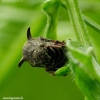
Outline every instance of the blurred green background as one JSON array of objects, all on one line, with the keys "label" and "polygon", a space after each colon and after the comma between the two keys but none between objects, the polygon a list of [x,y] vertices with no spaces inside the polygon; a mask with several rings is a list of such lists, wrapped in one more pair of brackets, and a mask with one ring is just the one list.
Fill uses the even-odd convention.
[{"label": "blurred green background", "polygon": [[[84,96],[82,93],[75,84],[73,75],[69,75],[65,77],[61,76],[62,77],[52,77],[49,73],[45,72],[45,69],[39,68],[33,68],[26,62],[23,64],[21,68],[18,68],[18,63],[22,55],[22,47],[26,40],[26,31],[28,27],[31,27],[31,32],[34,37],[43,36],[44,30],[45,32],[46,19],[46,15],[42,12],[41,7],[42,2],[46,1],[44,0],[1,0],[0,3],[0,100],[3,100],[3,97],[23,97],[23,100],[84,100]],[[76,40],[74,32],[70,22],[68,14],[66,10],[61,7],[59,12],[58,23],[58,39],[62,41],[63,40],[71,39]],[[83,14],[84,14],[99,24],[100,24],[100,0],[78,0],[81,9]],[[94,47],[94,49],[100,62],[100,34],[94,31],[94,30],[87,26],[92,43]]]}]

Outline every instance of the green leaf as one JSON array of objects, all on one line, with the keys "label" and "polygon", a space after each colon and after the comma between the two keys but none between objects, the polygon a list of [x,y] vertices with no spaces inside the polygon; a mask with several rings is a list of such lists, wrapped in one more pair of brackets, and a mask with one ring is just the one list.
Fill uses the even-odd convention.
[{"label": "green leaf", "polygon": [[70,70],[69,66],[64,66],[66,67],[62,67],[57,70],[54,74],[56,76],[63,76],[67,75],[70,71]]},{"label": "green leaf", "polygon": [[[88,52],[87,54],[87,50],[89,50],[85,47],[79,46],[78,48],[78,45],[82,45],[80,43],[76,42],[75,41],[75,45],[73,45],[74,43],[70,41],[69,42],[68,40],[67,45],[69,52],[69,64],[73,74],[75,78],[75,81],[78,86],[87,98],[89,100],[99,100],[100,98],[100,91],[99,93],[100,89],[100,67],[99,65],[91,54],[91,52]],[[84,51],[83,49],[79,48],[80,47],[87,49]]]}]

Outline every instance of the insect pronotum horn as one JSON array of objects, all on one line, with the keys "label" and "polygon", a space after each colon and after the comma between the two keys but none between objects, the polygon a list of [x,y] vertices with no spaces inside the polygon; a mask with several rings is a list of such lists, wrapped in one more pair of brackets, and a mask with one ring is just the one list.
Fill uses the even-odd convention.
[{"label": "insect pronotum horn", "polygon": [[23,59],[22,57],[18,65],[18,67],[22,67],[21,66],[25,61],[24,57]]},{"label": "insect pronotum horn", "polygon": [[30,26],[27,30],[27,40],[31,39],[32,37],[30,30]]}]

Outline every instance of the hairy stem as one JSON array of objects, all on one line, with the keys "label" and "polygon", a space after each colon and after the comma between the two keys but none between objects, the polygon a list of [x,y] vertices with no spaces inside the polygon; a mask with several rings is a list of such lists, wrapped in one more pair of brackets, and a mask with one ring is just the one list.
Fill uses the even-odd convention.
[{"label": "hairy stem", "polygon": [[77,40],[83,44],[85,45],[83,46],[89,46],[90,44],[90,39],[89,38],[87,29],[82,17],[82,14],[79,8],[77,0],[66,0],[67,7],[70,18],[71,21],[74,28],[77,39]]},{"label": "hairy stem", "polygon": [[[86,24],[99,33],[100,33],[100,25],[95,22],[83,14],[82,13],[83,20],[84,20]],[[63,2],[62,1],[61,6],[67,10],[67,7],[65,2]]]}]

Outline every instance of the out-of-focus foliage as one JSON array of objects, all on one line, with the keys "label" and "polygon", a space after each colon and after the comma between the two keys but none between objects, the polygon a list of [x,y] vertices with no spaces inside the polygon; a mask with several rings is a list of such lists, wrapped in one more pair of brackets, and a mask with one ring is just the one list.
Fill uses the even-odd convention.
[{"label": "out-of-focus foliage", "polygon": [[[44,71],[44,69],[36,68],[32,68],[28,63],[24,63],[22,67],[19,69],[17,65],[21,57],[22,49],[22,47],[26,40],[26,31],[28,27],[31,27],[32,35],[35,37],[39,36],[43,36],[43,34],[45,30],[46,21],[46,17],[44,13],[43,13],[41,9],[41,5],[44,0],[24,0],[21,2],[9,2],[5,2],[8,0],[1,0],[0,3],[0,91],[0,100],[2,100],[4,96],[5,97],[18,97],[22,96],[24,100],[67,100],[65,99],[72,100],[83,100],[83,96],[82,94],[75,85],[73,81],[72,82],[73,78],[69,75],[66,77],[53,77],[49,74]],[[62,8],[60,8],[58,21],[58,32],[57,32],[59,41],[60,40],[64,40],[71,39],[75,40],[75,37],[73,33],[74,33],[66,10]],[[100,9],[99,4],[100,6],[100,1],[98,0],[78,0],[83,13],[95,21],[99,24],[100,24],[100,19],[99,21],[100,15]],[[99,50],[100,46],[99,44],[100,38],[100,34],[99,34],[90,28],[88,26],[89,32],[89,36],[91,37],[94,48],[98,57],[99,63],[100,61],[100,55]]]}]

